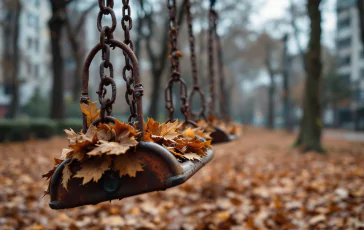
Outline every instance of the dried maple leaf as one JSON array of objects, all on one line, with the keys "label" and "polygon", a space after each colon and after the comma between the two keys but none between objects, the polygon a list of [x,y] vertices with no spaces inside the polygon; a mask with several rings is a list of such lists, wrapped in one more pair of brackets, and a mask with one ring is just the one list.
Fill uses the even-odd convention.
[{"label": "dried maple leaf", "polygon": [[62,154],[60,158],[61,160],[65,160],[65,159],[69,158],[73,151],[72,149],[68,149],[64,148],[62,151]]},{"label": "dried maple leaf", "polygon": [[149,132],[155,135],[160,135],[160,123],[156,121],[151,118],[148,118],[148,123],[144,123],[144,129]]},{"label": "dried maple leaf", "polygon": [[109,125],[100,123],[97,129],[96,133],[98,140],[109,141],[116,138],[116,131],[109,126]]},{"label": "dried maple leaf", "polygon": [[143,169],[141,162],[136,156],[131,154],[126,154],[128,155],[121,155],[115,158],[114,161],[113,168],[111,168],[115,171],[119,171],[120,178],[121,177],[125,175],[129,175],[131,177],[136,177],[136,173],[144,170]]},{"label": "dried maple leaf", "polygon": [[87,140],[93,139],[93,138],[98,135],[97,134],[98,130],[96,126],[92,125],[90,125],[87,130],[86,134],[80,134],[78,138],[80,141],[81,139],[81,141],[86,139]]},{"label": "dried maple leaf", "polygon": [[108,170],[109,170],[112,161],[111,158],[107,156],[104,156],[100,158],[91,158],[83,162],[81,166],[81,170],[78,171],[74,177],[77,178],[83,178],[83,180],[82,184],[84,185],[90,182],[91,181],[98,182],[101,178],[104,172]]},{"label": "dried maple leaf", "polygon": [[92,102],[89,100],[88,99],[88,103],[81,103],[80,106],[82,113],[86,116],[87,120],[87,126],[90,126],[92,122],[99,118],[100,116],[100,109],[99,111],[96,105],[96,102]]},{"label": "dried maple leaf", "polygon": [[131,147],[135,147],[138,143],[135,139],[134,137],[129,137],[128,133],[127,132],[125,138],[121,139],[120,142],[114,142],[100,141],[101,144],[90,152],[87,153],[87,155],[92,156],[96,156],[105,154],[110,155],[116,155],[125,154]]},{"label": "dried maple leaf", "polygon": [[173,122],[166,122],[162,124],[161,123],[160,131],[160,135],[158,136],[162,136],[164,139],[169,140],[173,139],[181,135],[178,131],[178,126],[181,124],[177,121],[179,120],[177,120]]},{"label": "dried maple leaf", "polygon": [[144,134],[141,140],[147,142],[154,142],[154,141],[151,137],[151,133],[147,132],[144,132]]},{"label": "dried maple leaf", "polygon": [[193,129],[190,127],[186,129],[183,131],[183,136],[189,138],[194,138],[196,135],[196,130],[198,129]]},{"label": "dried maple leaf", "polygon": [[56,158],[54,158],[54,166],[57,166],[63,162],[64,160]]},{"label": "dried maple leaf", "polygon": [[68,182],[70,179],[72,175],[72,173],[69,167],[70,165],[70,163],[64,165],[64,168],[62,172],[62,185],[68,192],[67,186]]},{"label": "dried maple leaf", "polygon": [[205,132],[210,133],[215,132],[215,129],[213,125],[211,124],[213,123],[209,123],[204,120],[200,120],[197,124],[199,128],[200,126],[204,131]]},{"label": "dried maple leaf", "polygon": [[176,151],[177,150],[173,147],[162,146],[165,148],[169,151],[174,155],[178,157],[183,157],[183,154]]},{"label": "dried maple leaf", "polygon": [[46,180],[49,180],[53,175],[57,167],[58,166],[55,167],[47,173],[42,175],[42,178],[46,178]]},{"label": "dried maple leaf", "polygon": [[78,134],[76,133],[71,129],[69,130],[65,129],[64,131],[67,135],[67,137],[70,143],[76,143],[77,141]]},{"label": "dried maple leaf", "polygon": [[184,154],[183,157],[184,158],[188,160],[194,161],[195,160],[201,161],[201,157],[198,155],[194,153],[186,153],[188,154]]},{"label": "dried maple leaf", "polygon": [[115,131],[116,137],[117,139],[119,135],[123,135],[125,132],[129,132],[129,135],[132,136],[137,136],[138,134],[135,128],[131,126],[128,124],[121,122],[117,120],[116,120],[114,125],[110,127]]},{"label": "dried maple leaf", "polygon": [[208,140],[204,142],[203,141],[205,148],[211,148],[211,146],[212,140]]},{"label": "dried maple leaf", "polygon": [[175,148],[184,153],[189,152],[196,153],[197,155],[204,156],[206,155],[206,148],[204,142],[197,138],[195,138],[192,140],[180,139],[176,140],[176,144]]},{"label": "dried maple leaf", "polygon": [[97,142],[97,138],[93,138],[95,139],[93,141],[89,141],[87,140],[82,142],[69,145],[69,146],[73,151],[74,152],[70,153],[70,157],[71,157],[80,161],[83,160],[85,153],[86,153],[94,149],[95,145]]}]

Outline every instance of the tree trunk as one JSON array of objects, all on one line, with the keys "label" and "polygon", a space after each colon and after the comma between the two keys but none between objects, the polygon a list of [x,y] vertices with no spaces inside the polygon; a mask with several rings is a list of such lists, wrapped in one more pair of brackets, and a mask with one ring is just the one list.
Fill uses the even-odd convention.
[{"label": "tree trunk", "polygon": [[[72,55],[76,65],[73,75],[74,75],[73,79],[72,100],[74,102],[78,102],[81,95],[81,78],[82,74],[83,64],[82,59],[83,61],[83,56],[82,52],[80,48],[81,43],[77,41],[76,33],[74,33],[69,20],[67,17],[64,22],[64,26],[65,25],[67,30],[68,40],[70,44],[72,52]],[[81,30],[81,26],[80,28],[76,28],[76,29]]]},{"label": "tree trunk", "polygon": [[12,18],[13,24],[12,49],[13,51],[11,61],[12,61],[11,82],[11,102],[7,116],[7,118],[11,118],[12,119],[17,117],[19,113],[19,87],[20,83],[19,78],[19,46],[20,20],[21,8],[22,8],[20,0],[17,0],[15,6],[14,12],[14,16]]},{"label": "tree trunk", "polygon": [[149,109],[149,116],[157,119],[158,117],[159,103],[160,95],[163,94],[163,91],[159,90],[161,89],[162,79],[162,74],[153,74],[153,80],[152,85],[153,89],[151,97],[151,103]]},{"label": "tree trunk", "polygon": [[[153,52],[151,42],[152,37],[153,33],[153,19],[151,18],[152,14],[148,14],[146,17],[146,21],[148,22],[149,29],[151,30],[150,34],[146,38],[146,47],[150,62],[154,64],[152,68],[153,84],[151,101],[150,106],[148,112],[149,117],[158,118],[159,103],[160,95],[163,95],[162,84],[162,75],[167,64],[169,47],[168,44],[169,33],[167,29],[169,21],[165,22],[165,27],[166,29],[162,37],[161,42],[162,51],[160,52],[158,56]],[[183,20],[185,11],[185,2],[184,0],[179,9],[177,18],[177,22],[178,28],[182,25]]]},{"label": "tree trunk", "polygon": [[270,129],[274,129],[274,117],[275,111],[274,100],[275,90],[274,79],[274,75],[272,72],[270,75],[270,83],[268,95],[268,103],[267,128]]},{"label": "tree trunk", "polygon": [[305,87],[305,94],[303,106],[304,114],[301,123],[300,132],[297,138],[295,145],[305,151],[312,151],[322,152],[324,151],[321,145],[321,131],[322,125],[321,116],[320,93],[320,87],[322,71],[321,54],[321,35],[322,31],[321,26],[321,13],[319,7],[321,0],[307,0],[307,9],[310,20],[310,27],[311,31],[307,55],[307,73]]},{"label": "tree trunk", "polygon": [[269,41],[268,42],[265,46],[266,57],[265,62],[266,68],[270,78],[270,83],[268,91],[268,103],[267,120],[266,127],[269,129],[274,129],[274,122],[275,110],[274,103],[275,87],[275,83],[274,79],[275,71],[273,68],[272,63],[272,46]]},{"label": "tree trunk", "polygon": [[286,34],[283,39],[284,44],[283,57],[283,71],[282,76],[283,74],[283,91],[282,96],[284,111],[284,126],[286,131],[288,132],[292,132],[293,130],[291,118],[290,94],[289,79],[289,69],[290,63],[288,53],[288,43],[287,45],[288,39],[288,34]]},{"label": "tree trunk", "polygon": [[64,62],[61,50],[61,34],[62,28],[64,24],[64,19],[58,16],[53,16],[49,22],[49,26],[51,37],[52,59],[53,83],[52,92],[51,107],[51,111],[50,118],[58,120],[64,119],[65,115],[64,96],[63,92],[64,90],[64,82],[63,78],[64,68]]}]

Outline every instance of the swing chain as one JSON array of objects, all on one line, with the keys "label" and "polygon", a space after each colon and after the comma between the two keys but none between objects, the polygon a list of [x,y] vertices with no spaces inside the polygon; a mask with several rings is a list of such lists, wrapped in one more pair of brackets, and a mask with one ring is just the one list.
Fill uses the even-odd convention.
[{"label": "swing chain", "polygon": [[[112,116],[112,106],[116,99],[116,84],[113,78],[114,76],[114,69],[112,64],[110,61],[110,47],[109,42],[113,37],[113,33],[116,28],[116,17],[113,8],[114,4],[114,0],[107,0],[105,5],[105,0],[98,0],[100,10],[97,19],[97,27],[100,33],[100,44],[102,47],[102,62],[100,65],[100,82],[99,87],[97,93],[99,96],[99,101],[101,105],[100,114],[101,122],[105,122],[105,115]],[[102,19],[104,15],[110,15],[112,24],[111,27],[107,26],[102,26]],[[112,98],[105,98],[107,91],[106,87],[111,85],[112,89]],[[109,77],[105,73],[105,69],[109,69]]]},{"label": "swing chain", "polygon": [[185,121],[188,122],[189,120],[189,108],[188,99],[187,86],[185,82],[181,77],[179,64],[179,60],[182,56],[181,52],[177,49],[178,29],[176,23],[176,0],[167,0],[167,6],[169,10],[169,35],[170,51],[169,58],[171,61],[171,72],[170,79],[167,86],[165,90],[165,101],[166,105],[165,106],[168,111],[168,115],[169,121],[173,121],[174,108],[173,99],[173,83],[179,83],[180,93],[181,112],[184,114]]},{"label": "swing chain", "polygon": [[[124,51],[123,54],[125,58],[125,65],[123,69],[123,79],[125,80],[127,89],[125,93],[125,98],[128,105],[130,109],[130,115],[128,119],[128,123],[132,123],[132,119],[136,119],[138,116],[136,109],[136,100],[135,89],[133,89],[133,82],[134,84],[133,73],[134,69],[130,62],[130,60],[128,56]],[[124,31],[124,43],[129,46],[131,50],[134,50],[134,45],[131,39],[130,34],[130,30],[131,30],[133,26],[133,22],[131,16],[131,9],[129,4],[129,0],[124,0],[122,1],[123,5],[123,16],[121,22],[122,28]]]},{"label": "swing chain", "polygon": [[[186,9],[187,19],[189,38],[190,48],[191,56],[190,54],[192,72],[193,80],[193,88],[190,95],[189,99],[190,105],[190,112],[194,120],[205,119],[206,119],[205,112],[206,104],[204,92],[202,90],[199,85],[198,72],[196,56],[195,45],[195,37],[193,31],[193,17],[191,11],[191,2],[190,0],[186,0]],[[200,95],[202,103],[202,107],[199,113],[193,112],[192,109],[193,98],[196,93]]]},{"label": "swing chain", "polygon": [[[221,115],[223,119],[228,120],[228,110],[226,100],[226,96],[227,94],[225,86],[225,75],[224,70],[223,55],[223,51],[220,37],[217,31],[217,23],[216,23],[215,30],[215,34],[217,50],[218,67],[219,75],[219,79],[220,95],[219,100],[220,98],[220,105]],[[219,16],[217,12],[216,13],[216,22],[218,22],[219,20]]]},{"label": "swing chain", "polygon": [[216,1],[212,0],[211,1],[209,15],[209,21],[208,42],[208,53],[209,75],[209,89],[210,93],[209,104],[209,119],[213,119],[215,115],[215,97],[216,99],[215,90],[215,85],[214,64],[214,38],[216,27],[216,19],[217,21],[216,15],[217,17],[216,12],[214,8]]}]

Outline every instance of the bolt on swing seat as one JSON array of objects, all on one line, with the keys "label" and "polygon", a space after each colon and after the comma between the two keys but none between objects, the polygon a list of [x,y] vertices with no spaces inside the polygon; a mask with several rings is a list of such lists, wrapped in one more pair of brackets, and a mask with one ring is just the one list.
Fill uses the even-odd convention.
[{"label": "bolt on swing seat", "polygon": [[[213,158],[214,153],[211,149],[207,149],[204,156],[198,161],[178,160],[170,151],[158,144],[140,140],[144,133],[142,100],[143,90],[140,80],[139,71],[139,65],[136,57],[133,51],[126,44],[113,39],[112,33],[108,40],[101,40],[109,46],[113,48],[117,47],[121,49],[131,62],[133,68],[132,75],[132,83],[134,87],[135,107],[137,113],[136,118],[137,122],[136,125],[138,130],[141,134],[138,143],[135,148],[129,149],[126,153],[131,152],[142,165],[143,171],[137,171],[135,177],[125,176],[120,177],[119,172],[111,169],[103,173],[101,177],[97,182],[91,181],[86,184],[83,184],[82,178],[71,177],[67,183],[67,189],[62,185],[63,171],[66,165],[73,176],[82,166],[80,162],[74,161],[70,158],[64,160],[55,170],[51,177],[49,186],[50,200],[49,206],[53,209],[63,209],[72,208],[85,205],[94,205],[106,201],[110,201],[114,199],[120,199],[132,196],[155,191],[162,191],[175,186],[182,184],[190,178]],[[89,76],[89,68],[96,54],[105,48],[105,44],[101,42],[92,49],[85,62],[83,71],[82,92],[81,102],[87,104],[89,100],[88,90]],[[93,125],[97,126],[101,123],[115,123],[116,119],[111,116],[105,116],[95,120],[92,124],[88,126],[85,114],[83,114],[83,134]],[[113,99],[110,101],[115,101],[116,91],[116,84],[112,82],[113,92]],[[113,16],[113,25],[115,21],[112,10],[108,9],[108,12]],[[113,5],[113,1],[108,1],[108,8]],[[101,110],[101,115],[106,111]],[[110,75],[112,75],[112,69],[110,69]],[[114,26],[111,31],[115,30]],[[110,85],[108,82],[105,86]]]}]

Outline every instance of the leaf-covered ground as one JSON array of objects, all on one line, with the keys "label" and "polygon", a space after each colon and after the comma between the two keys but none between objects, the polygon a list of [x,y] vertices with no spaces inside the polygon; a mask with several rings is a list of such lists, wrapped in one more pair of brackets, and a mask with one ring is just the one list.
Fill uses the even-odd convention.
[{"label": "leaf-covered ground", "polygon": [[56,138],[46,141],[31,141],[23,143],[0,144],[1,159],[0,164],[0,229],[212,229],[357,229],[364,228],[364,143],[341,141],[337,138],[325,139],[324,143],[328,152],[325,156],[312,153],[299,154],[289,148],[295,136],[279,132],[268,132],[263,130],[248,128],[244,137],[234,142],[214,147],[216,155],[213,161],[185,184],[176,188],[117,201],[63,211],[53,211],[48,207],[49,197],[41,198],[48,183],[40,178],[51,166],[53,157],[58,157],[67,143],[66,138]]}]

